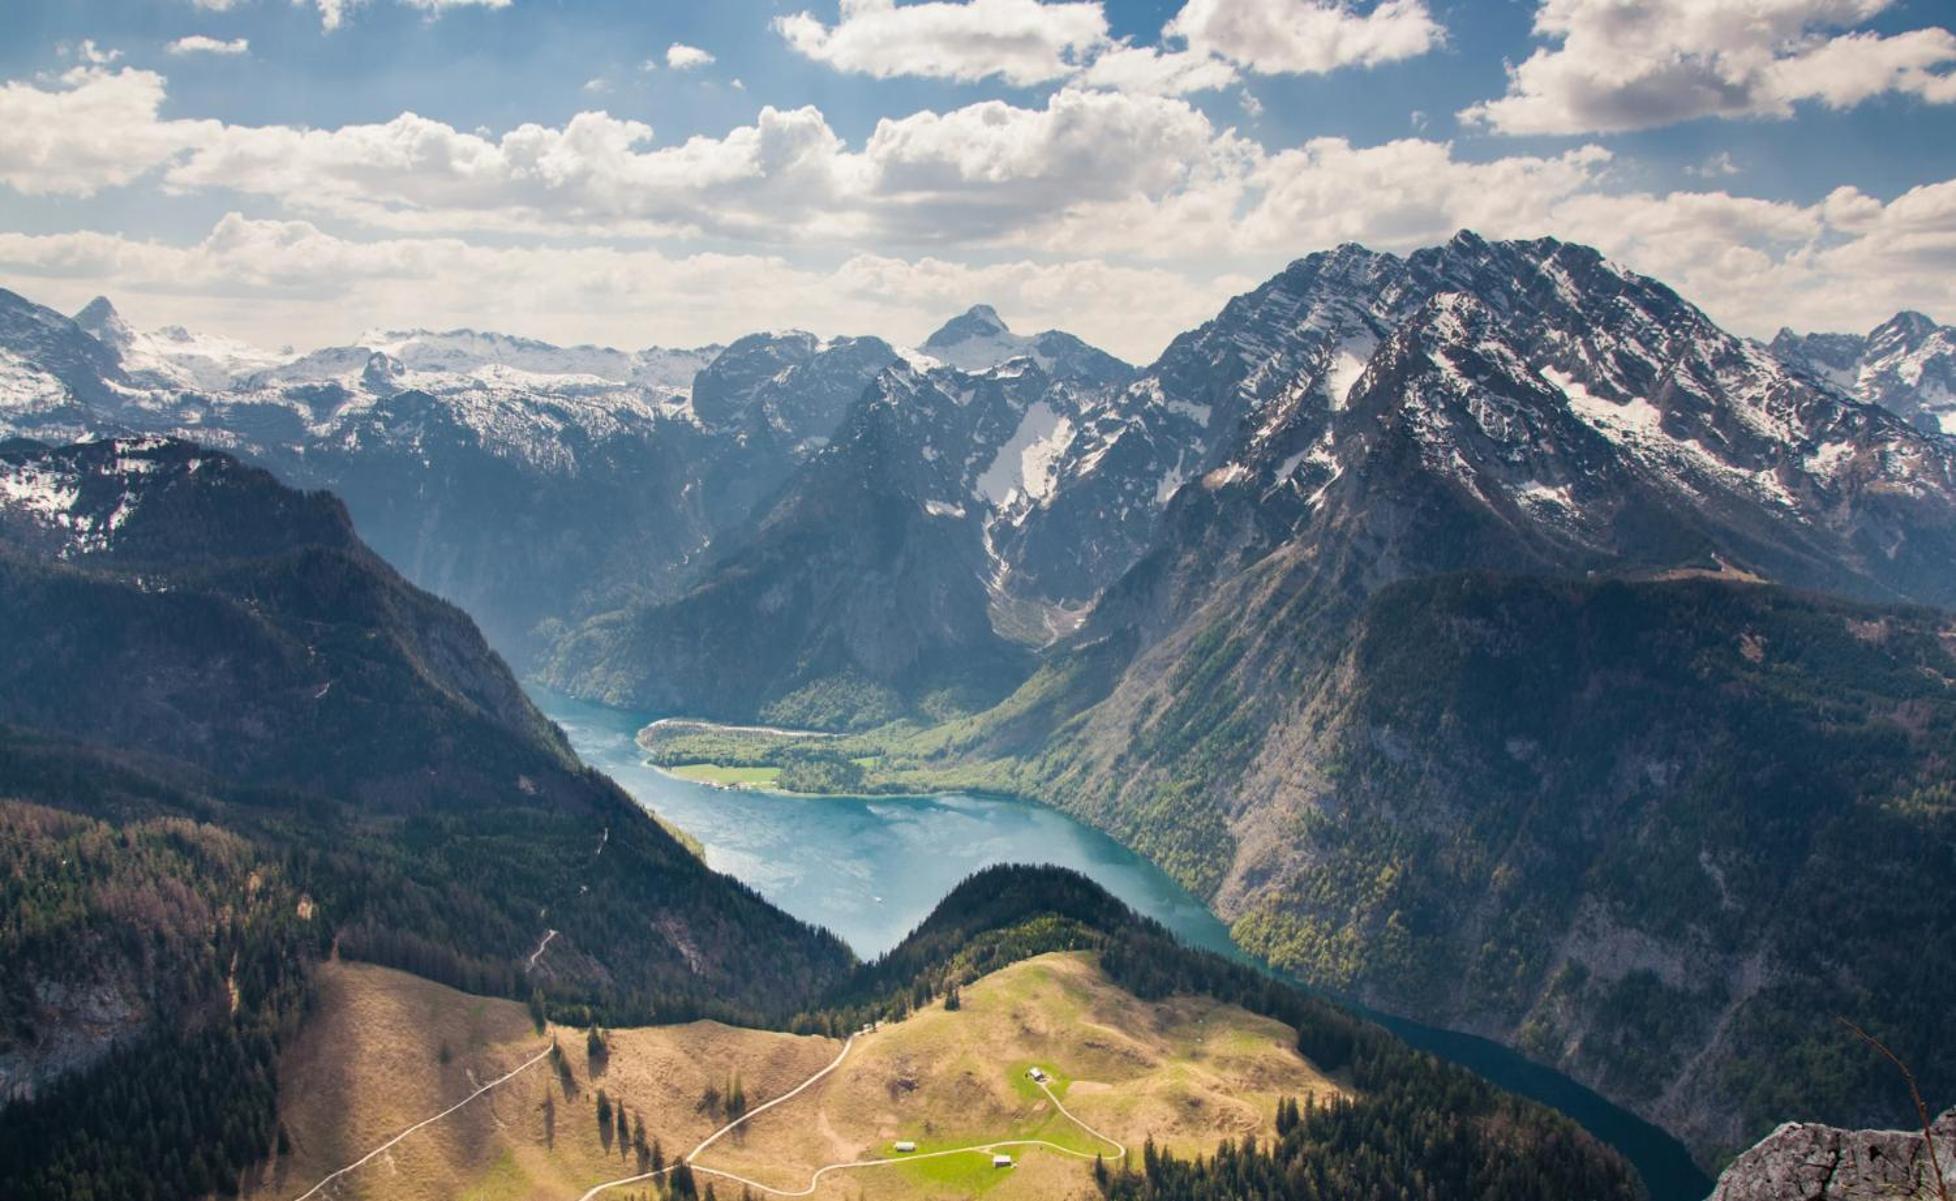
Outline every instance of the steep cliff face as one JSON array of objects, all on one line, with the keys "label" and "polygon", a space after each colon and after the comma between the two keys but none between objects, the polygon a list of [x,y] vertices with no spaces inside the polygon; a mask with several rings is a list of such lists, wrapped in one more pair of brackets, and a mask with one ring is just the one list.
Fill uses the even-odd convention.
[{"label": "steep cliff face", "polygon": [[[1920,1131],[1849,1130],[1809,1123],[1786,1123],[1735,1160],[1721,1176],[1711,1201],[1930,1201],[1956,1192],[1956,1108],[1944,1113],[1933,1125],[1934,1156]],[[1944,1187],[1939,1191],[1934,1177],[1939,1166]]]}]

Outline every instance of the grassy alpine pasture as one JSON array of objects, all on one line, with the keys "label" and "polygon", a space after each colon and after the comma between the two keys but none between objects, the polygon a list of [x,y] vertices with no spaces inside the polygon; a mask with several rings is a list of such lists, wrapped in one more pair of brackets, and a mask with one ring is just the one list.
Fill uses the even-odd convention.
[{"label": "grassy alpine pasture", "polygon": [[[725,1120],[706,1097],[739,1088],[750,1110],[793,1088],[836,1059],[841,1041],[700,1023],[606,1031],[607,1054],[591,1060],[584,1030],[552,1027],[540,1035],[521,1004],[464,994],[403,973],[364,965],[330,964],[321,969],[319,1015],[283,1059],[280,1114],[291,1152],[270,1164],[248,1197],[293,1201],[322,1177],[534,1056],[555,1037],[564,1053],[561,1073],[549,1058],[334,1183],[334,1197],[396,1200],[573,1201],[590,1185],[638,1171],[633,1140],[598,1133],[598,1090],[670,1158],[690,1149]],[[1004,1139],[1038,1138],[1088,1154],[1113,1149],[1061,1115],[1025,1074],[1036,1063],[1052,1074],[1052,1090],[1080,1120],[1139,1151],[1145,1138],[1188,1154],[1210,1150],[1220,1137],[1270,1131],[1280,1096],[1328,1098],[1349,1091],[1300,1057],[1290,1028],[1217,1001],[1183,997],[1143,1003],[1108,981],[1088,953],[1052,953],[1018,963],[966,985],[956,1011],[937,1002],[859,1038],[839,1068],[806,1092],[752,1120],[695,1161],[781,1189],[800,1190],[823,1164],[892,1155],[897,1139],[915,1140],[921,1153]],[[1092,1196],[1091,1161],[1037,1148],[1009,1148],[1017,1166],[995,1170],[981,1153],[832,1173],[821,1181],[816,1198],[988,1197],[1037,1199]],[[741,1186],[700,1173],[724,1197],[738,1197]]]}]

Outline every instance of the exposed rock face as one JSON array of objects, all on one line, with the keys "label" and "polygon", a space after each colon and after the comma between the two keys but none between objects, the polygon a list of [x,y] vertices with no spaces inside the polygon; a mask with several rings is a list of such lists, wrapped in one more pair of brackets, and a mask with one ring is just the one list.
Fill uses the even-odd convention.
[{"label": "exposed rock face", "polygon": [[[1733,1162],[1721,1176],[1712,1201],[1873,1201],[1933,1199],[1939,1197],[1927,1148],[1919,1131],[1845,1130],[1820,1124],[1786,1123]],[[1950,1109],[1931,1128],[1946,1187],[1956,1192],[1956,1109]]]}]

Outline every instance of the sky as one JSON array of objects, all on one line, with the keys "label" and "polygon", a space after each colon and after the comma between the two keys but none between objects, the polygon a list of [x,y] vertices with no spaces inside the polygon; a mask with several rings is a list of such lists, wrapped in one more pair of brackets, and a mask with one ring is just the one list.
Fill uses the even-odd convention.
[{"label": "sky", "polygon": [[1869,328],[1905,307],[1956,322],[1956,3],[1925,0],[9,0],[0,5],[0,285],[68,312],[104,293],[140,328],[176,324],[274,347],[341,344],[372,328],[473,326],[568,343],[687,346],[783,327],[918,342],[949,315],[984,301],[1020,330],[1064,327],[1139,363],[1295,258],[1348,241],[1404,253],[1455,233],[1577,240],[1669,283],[1738,333]]}]

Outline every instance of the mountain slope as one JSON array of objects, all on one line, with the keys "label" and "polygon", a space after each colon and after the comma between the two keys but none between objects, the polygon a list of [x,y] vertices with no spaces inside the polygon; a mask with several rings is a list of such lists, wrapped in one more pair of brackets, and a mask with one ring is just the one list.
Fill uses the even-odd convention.
[{"label": "mountain slope", "polygon": [[1134,374],[1134,367],[1064,331],[1048,330],[1031,336],[1014,333],[991,306],[979,304],[947,322],[922,343],[921,352],[938,363],[971,373],[982,373],[1016,358],[1029,358],[1048,374],[1095,386],[1118,384]]},{"label": "mountain slope", "polygon": [[[1078,608],[1035,587],[1022,588],[1016,523],[1052,493],[1055,453],[1133,369],[1067,333],[1018,336],[982,304],[946,324],[916,353],[881,370],[814,454],[705,553],[685,594],[600,615],[559,640],[542,675],[554,688],[616,704],[718,717],[854,728],[915,714],[943,716],[989,705],[1027,676],[1031,648],[1047,644],[1076,624]],[[695,384],[695,410],[718,421],[720,378],[768,381],[750,389],[766,412],[784,412],[770,394],[784,380],[804,392],[815,377],[848,379],[829,368],[798,381],[796,365],[766,375],[805,345],[751,338],[734,344]],[[880,342],[864,349],[844,342],[822,353],[861,365],[894,354]],[[1088,538],[1056,553],[1093,556],[1100,548]]]},{"label": "mountain slope", "polygon": [[[511,986],[547,928],[559,930],[536,975],[562,991],[625,1003],[780,1005],[847,960],[846,951],[767,907],[741,886],[707,871],[611,784],[580,766],[560,733],[534,709],[463,613],[409,586],[360,543],[336,500],[284,490],[263,472],[185,443],[149,439],[0,455],[0,589],[12,620],[0,634],[0,720],[17,733],[11,760],[17,794],[64,805],[63,764],[102,761],[132,775],[132,803],[104,802],[106,814],[190,813],[229,825],[277,853],[315,854],[313,892],[325,923],[383,956],[397,939],[427,940]],[[777,959],[766,980],[752,978],[757,954]],[[363,865],[360,847],[401,842]],[[303,836],[315,825],[334,834],[315,848]]]}]

